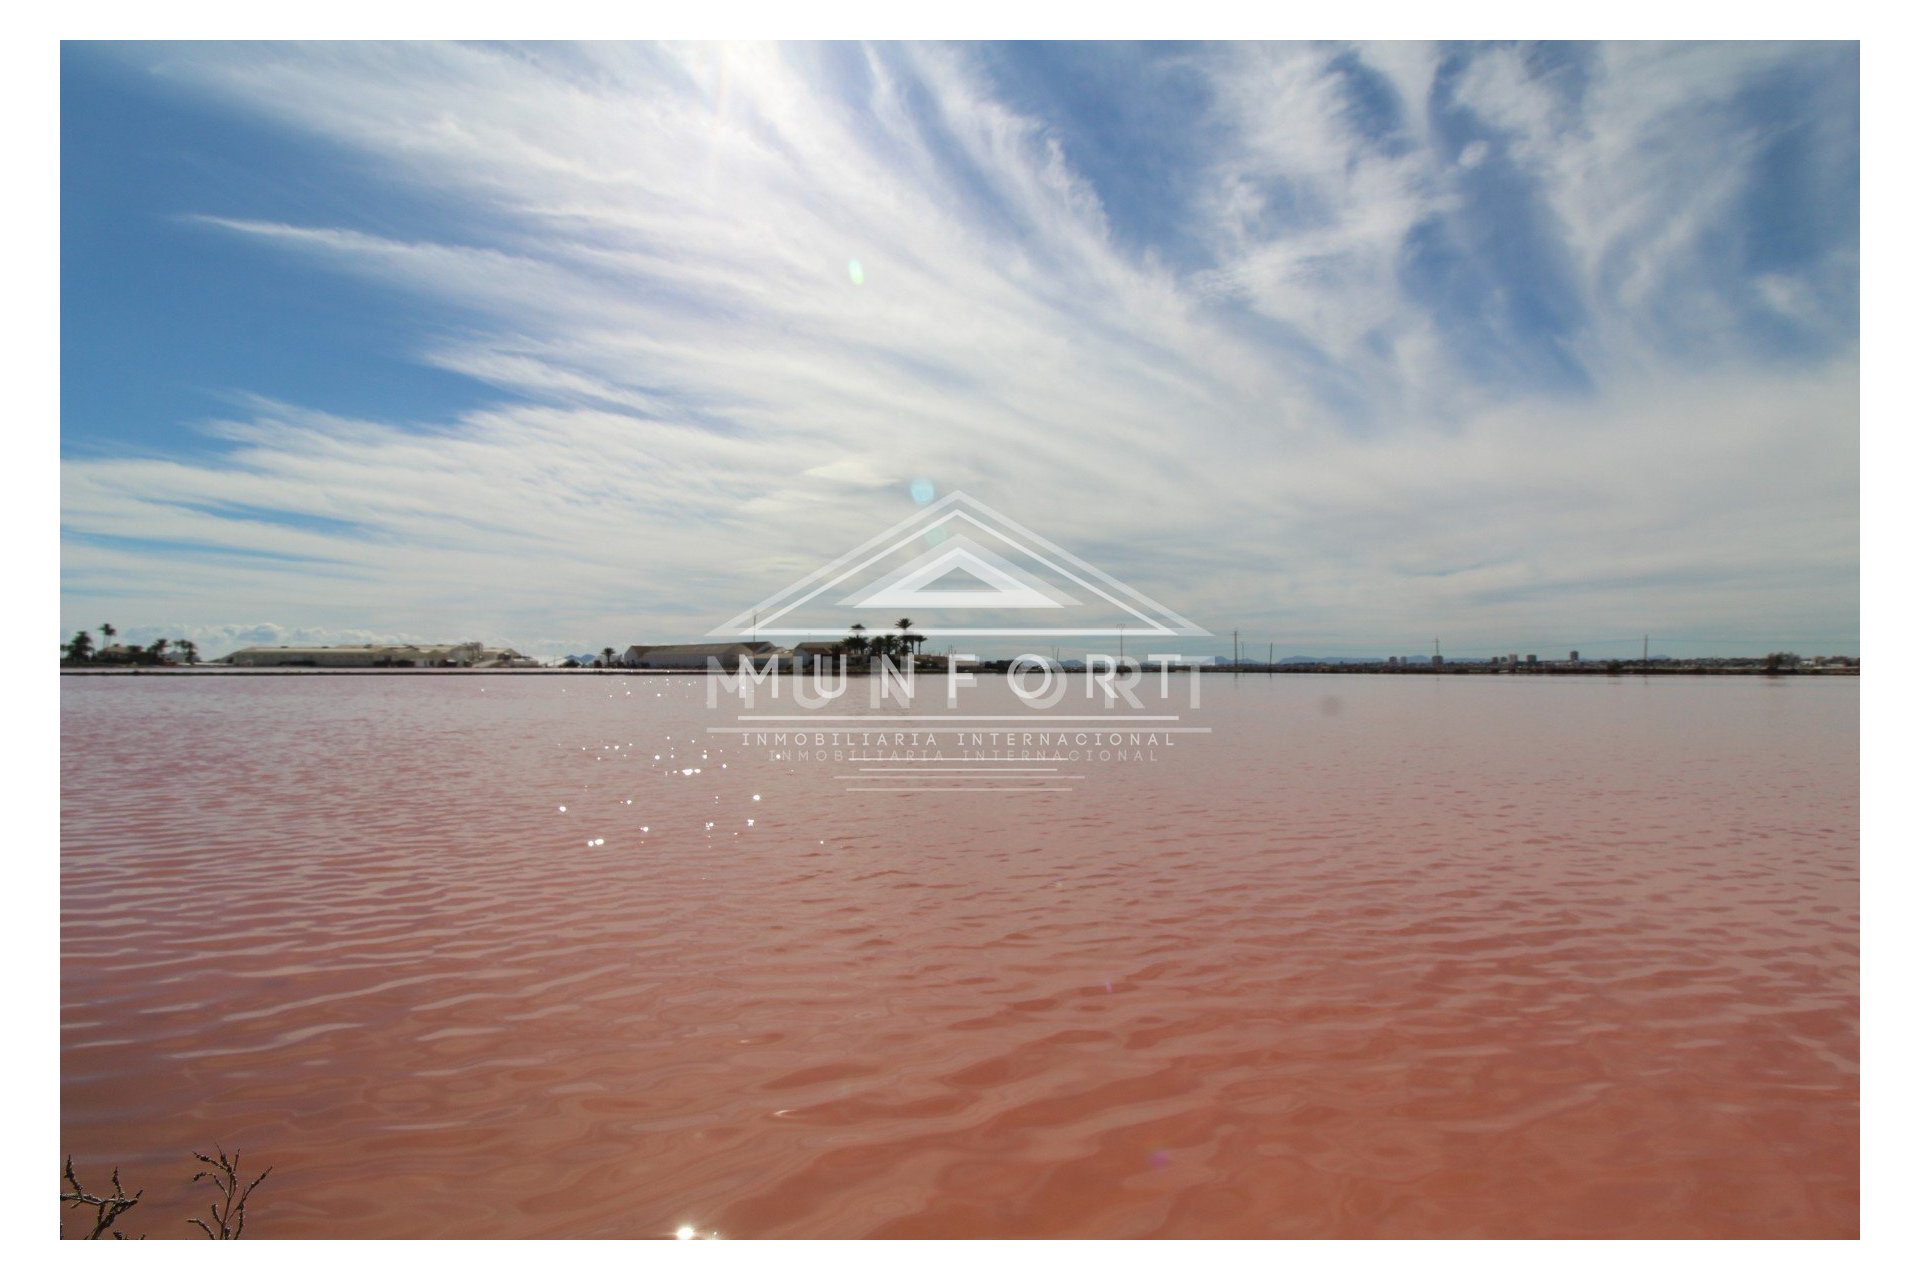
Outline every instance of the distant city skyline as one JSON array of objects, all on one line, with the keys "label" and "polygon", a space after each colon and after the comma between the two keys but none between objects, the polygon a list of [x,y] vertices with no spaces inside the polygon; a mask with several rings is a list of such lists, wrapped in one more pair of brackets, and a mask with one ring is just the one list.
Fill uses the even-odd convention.
[{"label": "distant city skyline", "polygon": [[247,644],[478,640],[545,656],[690,640],[943,493],[968,491],[1213,631],[1193,652],[1226,654],[1233,629],[1261,657],[1449,654],[1638,657],[1643,633],[1672,656],[1859,653],[1859,64],[1854,43],[709,45],[65,44],[62,50],[62,639],[111,621],[128,641],[191,638],[207,659]]}]

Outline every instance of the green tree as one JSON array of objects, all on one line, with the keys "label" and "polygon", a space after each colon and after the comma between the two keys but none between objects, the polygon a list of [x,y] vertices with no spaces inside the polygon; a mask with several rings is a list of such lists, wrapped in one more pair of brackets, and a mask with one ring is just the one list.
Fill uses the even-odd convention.
[{"label": "green tree", "polygon": [[913,652],[912,641],[918,637],[911,636],[912,620],[907,617],[903,617],[894,624],[900,634],[897,642],[900,648],[910,659]]},{"label": "green tree", "polygon": [[601,655],[604,667],[608,668],[612,667],[615,654],[614,649],[610,646],[602,648]]},{"label": "green tree", "polygon": [[191,640],[183,638],[175,641],[176,646],[182,654],[186,663],[190,665],[196,664],[198,660],[197,645]]},{"label": "green tree", "polygon": [[159,638],[150,644],[146,651],[148,661],[155,664],[161,663],[164,659],[166,651],[171,642],[165,638]]},{"label": "green tree", "polygon": [[857,622],[851,625],[849,636],[841,643],[843,651],[851,655],[857,660],[862,660],[867,656],[869,649],[869,641],[864,624]]},{"label": "green tree", "polygon": [[63,647],[66,662],[76,664],[89,664],[94,656],[94,642],[89,632],[82,630],[77,632],[73,640]]}]

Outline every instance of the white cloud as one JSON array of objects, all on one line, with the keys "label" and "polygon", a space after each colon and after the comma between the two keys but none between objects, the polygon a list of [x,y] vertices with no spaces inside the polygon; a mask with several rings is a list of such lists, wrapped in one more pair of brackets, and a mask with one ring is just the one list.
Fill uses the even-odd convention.
[{"label": "white cloud", "polygon": [[[1693,248],[1726,195],[1711,175],[1684,187],[1682,161],[1720,138],[1674,138],[1675,116],[1740,68],[1610,52],[1580,122],[1556,116],[1516,63],[1490,55],[1460,91],[1533,175],[1564,226],[1593,323],[1581,353],[1608,381],[1587,401],[1503,394],[1456,368],[1433,316],[1410,305],[1401,275],[1406,235],[1425,219],[1458,217],[1454,169],[1488,162],[1487,142],[1441,152],[1425,140],[1435,58],[1424,46],[1363,46],[1359,59],[1396,88],[1413,147],[1380,147],[1355,124],[1319,47],[1245,47],[1213,70],[1225,141],[1188,197],[1213,265],[1186,276],[1116,245],[1107,208],[1046,126],[995,100],[966,50],[908,47],[866,52],[867,90],[828,80],[808,50],[753,47],[553,50],[359,46],[142,48],[165,75],[356,151],[391,181],[461,207],[458,230],[410,235],[203,213],[199,225],[403,289],[449,318],[410,355],[500,388],[498,404],[439,423],[354,421],[264,400],[211,429],[227,451],[194,459],[70,458],[62,468],[67,614],[173,619],[188,637],[252,634],[234,619],[278,618],[295,638],[481,638],[551,653],[693,634],[910,510],[909,480],[968,490],[1070,547],[1113,551],[1110,569],[1207,624],[1270,626],[1276,638],[1376,644],[1412,625],[1614,633],[1656,615],[1738,629],[1808,606],[1837,626],[1855,614],[1855,373],[1850,356],[1811,373],[1667,362],[1643,340],[1648,285]],[[1770,306],[1804,315],[1811,306],[1786,277],[1750,285]],[[1291,343],[1249,325],[1248,314],[1289,327]]]}]

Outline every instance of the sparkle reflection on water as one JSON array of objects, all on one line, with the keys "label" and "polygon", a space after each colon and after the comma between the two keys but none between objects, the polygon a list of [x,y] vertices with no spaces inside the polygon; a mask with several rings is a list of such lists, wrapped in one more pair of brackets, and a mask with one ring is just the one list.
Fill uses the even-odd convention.
[{"label": "sparkle reflection on water", "polygon": [[127,1222],[156,1236],[193,1232],[186,1152],[218,1142],[276,1168],[249,1213],[249,1236],[1849,1236],[1857,1234],[1858,691],[1847,679],[1208,678],[1196,734],[1139,763],[1075,765],[1080,780],[1037,794],[849,792],[833,765],[776,758],[719,734],[692,678],[544,674],[522,677],[71,678],[62,681],[62,1143],[82,1175],[116,1166],[148,1195]]}]

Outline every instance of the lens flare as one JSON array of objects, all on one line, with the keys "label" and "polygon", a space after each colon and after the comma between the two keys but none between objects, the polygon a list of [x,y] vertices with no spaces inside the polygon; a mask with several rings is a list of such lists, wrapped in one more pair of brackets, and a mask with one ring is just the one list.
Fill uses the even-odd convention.
[{"label": "lens flare", "polygon": [[864,284],[864,271],[860,262],[856,259],[850,259],[848,263],[848,272],[851,282],[856,285]]}]

